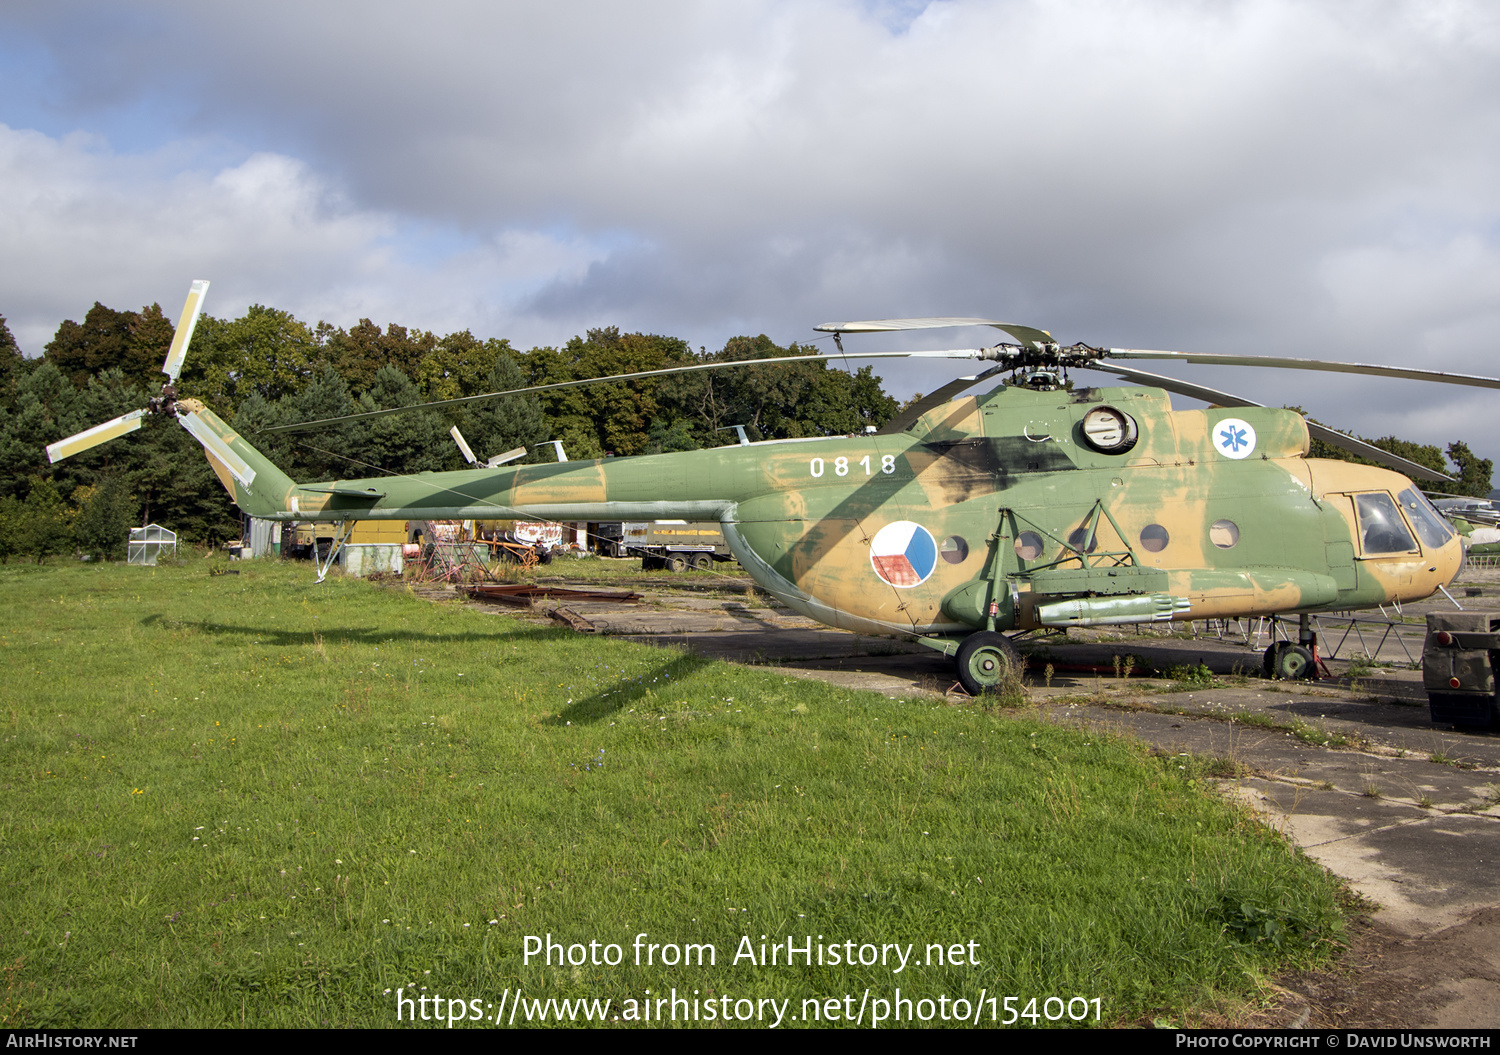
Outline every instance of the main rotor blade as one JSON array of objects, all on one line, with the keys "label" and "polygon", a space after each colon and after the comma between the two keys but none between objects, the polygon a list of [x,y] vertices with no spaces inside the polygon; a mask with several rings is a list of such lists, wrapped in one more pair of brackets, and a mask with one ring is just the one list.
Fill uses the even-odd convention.
[{"label": "main rotor blade", "polygon": [[977,326],[989,326],[1003,330],[1023,342],[1039,347],[1056,343],[1050,332],[1030,327],[988,319],[953,317],[936,317],[932,318],[912,318],[823,323],[814,327],[817,331],[841,333],[864,333],[919,329]]},{"label": "main rotor blade", "polygon": [[141,408],[47,446],[46,451],[50,463],[55,463],[106,442],[140,429],[147,411]]},{"label": "main rotor blade", "polygon": [[485,464],[487,468],[495,468],[523,457],[527,454],[527,447],[516,448],[493,457],[487,460]]},{"label": "main rotor blade", "polygon": [[162,369],[172,383],[176,382],[180,373],[189,343],[202,309],[202,304],[210,283],[206,280],[195,280],[192,284],[175,332],[170,348]]},{"label": "main rotor blade", "polygon": [[1185,352],[1110,348],[1103,351],[1109,359],[1139,359],[1170,360],[1211,365],[1268,367],[1358,374],[1456,384],[1478,387],[1500,388],[1500,378],[1372,364],[1345,363],[1286,357],[1233,355],[1218,353],[1189,353]]},{"label": "main rotor blade", "polygon": [[[1324,442],[1412,477],[1434,481],[1452,482],[1452,478],[1420,464],[1400,457],[1356,438],[1333,430],[1308,419],[1306,423],[1312,436]],[[1265,405],[1232,394],[1164,376],[1111,364],[1100,364],[1089,368],[1114,374],[1124,380],[1136,381],[1171,392],[1223,406],[1260,407]]]},{"label": "main rotor blade", "polygon": [[977,374],[959,378],[922,397],[906,408],[884,426],[877,431],[877,435],[889,435],[904,431],[924,414],[936,407],[947,402],[957,395],[983,380],[1003,370],[1005,366],[996,366]]},{"label": "main rotor blade", "polygon": [[499,398],[574,387],[725,368],[796,362],[811,362],[836,363],[842,359],[925,358],[962,359],[997,358],[993,349],[950,349],[940,350],[853,353],[834,355],[818,354],[764,358],[726,362],[699,363],[639,372],[542,384],[504,391],[353,414],[261,429],[260,434],[307,431],[329,425],[435,408],[462,405]]},{"label": "main rotor blade", "polygon": [[449,430],[450,434],[455,441],[467,463],[472,464],[478,463],[476,458],[457,425],[453,425]]}]

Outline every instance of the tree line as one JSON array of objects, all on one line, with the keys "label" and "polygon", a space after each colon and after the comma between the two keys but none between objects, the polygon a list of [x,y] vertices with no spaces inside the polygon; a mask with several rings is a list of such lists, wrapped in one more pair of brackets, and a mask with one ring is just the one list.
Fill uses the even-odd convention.
[{"label": "tree line", "polygon": [[[505,339],[480,340],[466,330],[443,336],[394,324],[382,328],[366,318],[347,330],[323,322],[311,327],[285,311],[257,305],[237,319],[200,318],[178,385],[179,395],[201,399],[298,480],[324,480],[459,469],[465,464],[447,429],[457,424],[480,460],[523,446],[531,462],[555,460],[548,440],[560,440],[572,459],[682,451],[732,443],[728,429],[742,425],[751,440],[851,434],[886,424],[900,409],[868,367],[850,373],[822,362],[758,366],[595,385],[373,419],[300,434],[254,435],[264,427],[532,386],[707,362],[768,358],[809,353],[802,345],[779,346],[765,336],[733,338],[719,352],[695,351],[678,338],[598,328],[561,346],[517,350]],[[24,357],[0,315],[0,560],[76,551],[115,556],[130,525],[159,522],[187,540],[216,543],[241,535],[240,518],[193,439],[167,415],[149,416],[141,431],[52,466],[45,460],[45,445],[145,405],[165,379],[159,371],[175,331],[158,304],[123,312],[96,303],[80,322],[65,320],[38,359]],[[1368,442],[1459,478],[1451,493],[1488,497],[1493,465],[1456,440],[1445,449],[1387,437]],[[1348,459],[1352,456],[1314,440],[1312,456]]]},{"label": "tree line", "polygon": [[[1357,437],[1376,447],[1453,478],[1453,483],[1425,483],[1422,488],[1430,493],[1483,498],[1488,498],[1492,490],[1493,460],[1479,458],[1463,441],[1454,441],[1445,448],[1435,445],[1425,445],[1390,436],[1373,439]],[[1313,438],[1311,442],[1309,457],[1343,460],[1366,464],[1375,463]],[[1301,408],[1291,407],[1300,412]]]},{"label": "tree line", "polygon": [[[812,348],[777,345],[765,336],[734,338],[717,352],[694,351],[681,339],[600,328],[559,346],[520,351],[503,339],[480,340],[466,330],[443,336],[394,324],[382,328],[366,318],[347,330],[322,322],[310,327],[286,311],[255,305],[238,319],[200,318],[177,386],[179,396],[199,398],[298,480],[326,480],[464,468],[465,461],[447,431],[456,424],[480,460],[523,446],[531,462],[556,460],[549,440],[561,440],[570,459],[693,450],[733,441],[724,431],[739,424],[752,440],[858,433],[885,424],[900,409],[868,367],[851,373],[823,363],[791,364],[618,382],[390,416],[299,434],[254,435],[265,427],[563,381],[660,369],[675,365],[807,354]],[[166,380],[159,370],[174,335],[159,305],[121,312],[96,303],[81,322],[66,320],[38,359],[23,356],[0,315],[0,560],[68,552],[115,554],[130,525],[159,522],[191,540],[215,543],[241,535],[239,515],[214,477],[196,442],[165,415],[149,416],[142,430],[52,466],[46,461],[45,445],[145,405]]]}]

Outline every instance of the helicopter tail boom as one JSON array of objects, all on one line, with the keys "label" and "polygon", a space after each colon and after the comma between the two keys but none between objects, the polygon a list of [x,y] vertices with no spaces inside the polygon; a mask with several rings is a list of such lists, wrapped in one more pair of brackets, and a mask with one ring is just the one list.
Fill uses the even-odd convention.
[{"label": "helicopter tail boom", "polygon": [[219,480],[239,508],[252,517],[270,518],[287,511],[289,496],[296,486],[290,477],[238,434],[235,430],[197,400],[180,400],[175,407],[178,421],[203,447],[209,462]]}]

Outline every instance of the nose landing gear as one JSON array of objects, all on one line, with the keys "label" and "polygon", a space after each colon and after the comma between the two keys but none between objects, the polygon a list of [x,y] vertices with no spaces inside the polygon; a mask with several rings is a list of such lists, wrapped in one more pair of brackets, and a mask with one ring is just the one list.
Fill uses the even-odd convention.
[{"label": "nose landing gear", "polygon": [[1317,655],[1317,640],[1315,632],[1311,630],[1310,617],[1304,614],[1299,617],[1299,639],[1297,643],[1286,641],[1276,641],[1266,649],[1263,660],[1263,673],[1267,678],[1279,680],[1312,680],[1319,676],[1320,661]]}]

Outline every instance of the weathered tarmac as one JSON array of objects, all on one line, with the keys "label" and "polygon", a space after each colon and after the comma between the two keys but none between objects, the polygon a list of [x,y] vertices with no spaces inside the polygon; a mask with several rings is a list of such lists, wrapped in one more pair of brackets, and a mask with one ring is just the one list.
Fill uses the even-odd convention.
[{"label": "weathered tarmac", "polygon": [[[1417,1015],[1421,1021],[1340,1021],[1328,1024],[1500,1027],[1500,732],[1456,730],[1431,724],[1418,668],[1427,610],[1461,606],[1500,611],[1500,572],[1471,570],[1451,601],[1442,595],[1399,612],[1362,614],[1359,622],[1320,619],[1320,641],[1330,677],[1314,682],[1271,682],[1260,676],[1261,651],[1274,634],[1296,638],[1296,624],[1195,625],[1198,636],[1077,631],[1023,641],[1032,709],[1050,721],[1133,734],[1160,752],[1205,755],[1226,760],[1225,792],[1246,802],[1308,853],[1379,907],[1372,920],[1405,975],[1381,981],[1398,994],[1380,1004],[1390,1016]],[[831,630],[775,604],[737,577],[692,575],[629,582],[646,596],[645,604],[569,603],[572,626],[737,662],[773,665],[785,673],[906,698],[920,693],[962,699],[950,659],[913,644]],[[1423,999],[1404,1000],[1407,982]]]}]

